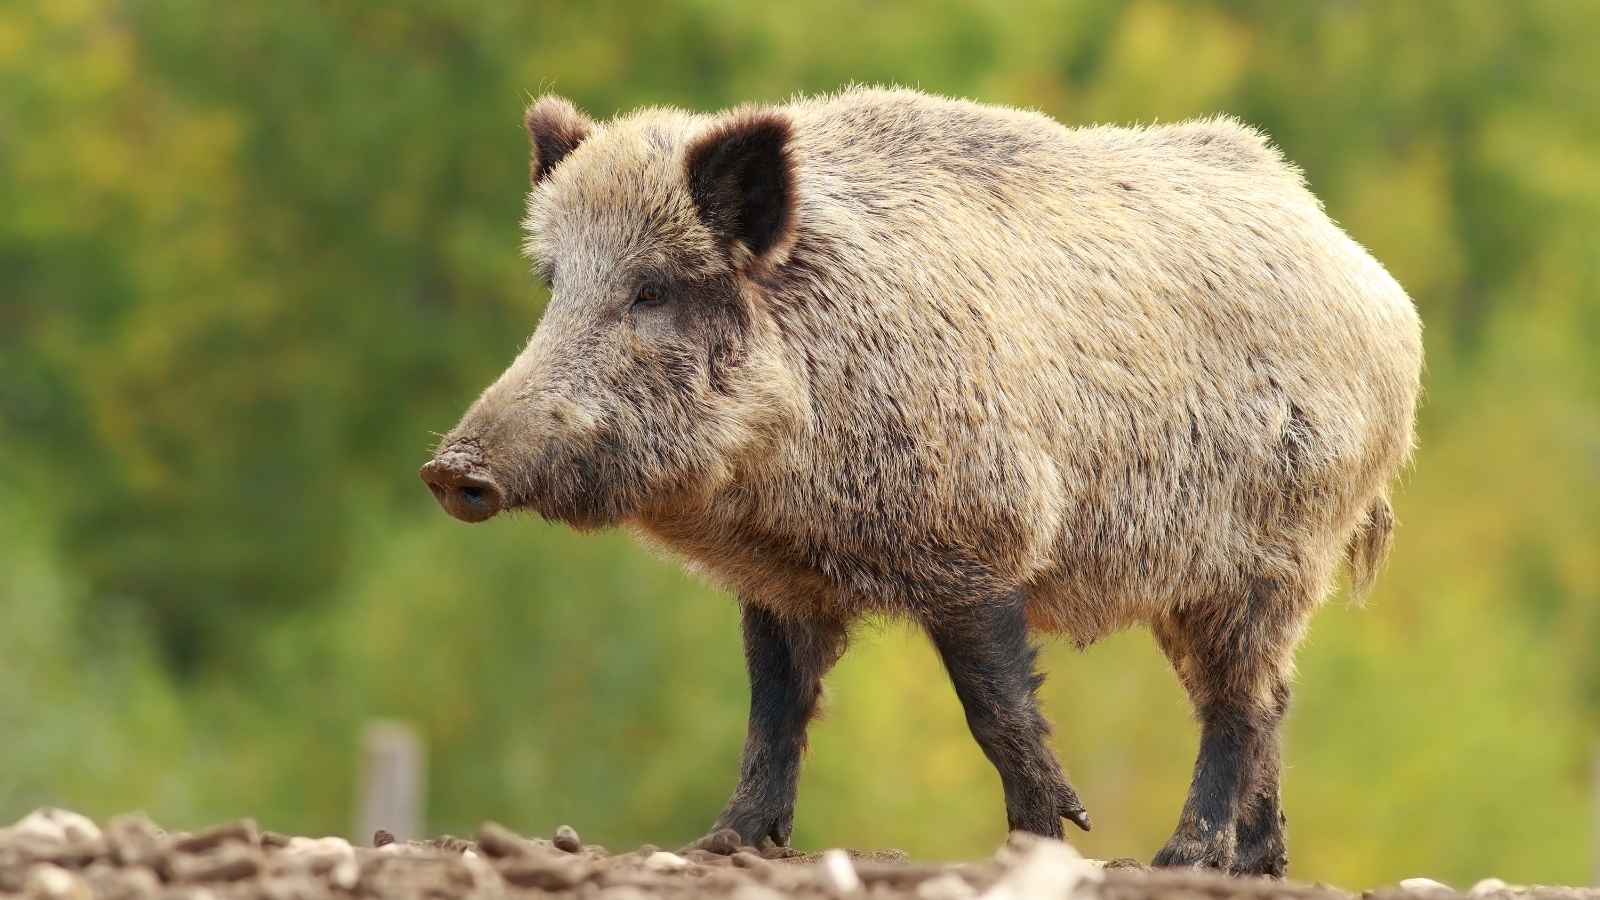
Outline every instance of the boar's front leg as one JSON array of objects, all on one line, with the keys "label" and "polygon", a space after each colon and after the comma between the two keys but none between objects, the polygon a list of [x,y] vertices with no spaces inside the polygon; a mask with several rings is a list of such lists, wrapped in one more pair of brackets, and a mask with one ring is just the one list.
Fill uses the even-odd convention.
[{"label": "boar's front leg", "polygon": [[1016,591],[990,601],[936,612],[924,622],[964,707],[971,732],[1000,775],[1004,791],[1009,829],[1061,839],[1063,816],[1088,831],[1091,820],[1046,740],[1051,728],[1040,711],[1036,692],[1043,678],[1034,672],[1037,650],[1029,641],[1023,592]]},{"label": "boar's front leg", "polygon": [[778,845],[787,845],[792,829],[800,763],[806,744],[807,724],[816,714],[822,689],[822,678],[845,650],[847,630],[844,623],[833,619],[781,614],[748,602],[742,606],[742,630],[751,691],[749,722],[739,781],[730,801],[712,828],[712,834],[729,827],[736,830],[745,844],[756,845],[769,838]]}]

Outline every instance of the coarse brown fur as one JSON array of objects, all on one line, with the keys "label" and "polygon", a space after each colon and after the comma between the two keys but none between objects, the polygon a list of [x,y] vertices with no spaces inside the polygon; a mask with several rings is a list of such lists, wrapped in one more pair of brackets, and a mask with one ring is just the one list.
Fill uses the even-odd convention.
[{"label": "coarse brown fur", "polygon": [[1081,646],[1132,624],[1149,625],[1190,695],[1202,727],[1201,754],[1184,819],[1156,861],[1281,874],[1286,861],[1278,796],[1278,727],[1287,708],[1293,651],[1343,558],[1358,594],[1370,588],[1393,531],[1386,489],[1409,456],[1421,361],[1420,325],[1408,297],[1379,264],[1329,220],[1298,174],[1260,134],[1226,117],[1151,128],[1066,128],[1039,114],[894,90],[857,90],[707,116],[656,108],[596,124],[559,99],[541,99],[528,116],[535,147],[527,248],[552,285],[552,301],[528,346],[446,439],[426,476],[450,511],[469,519],[525,507],[584,528],[620,525],[740,597],[753,682],[752,730],[739,792],[722,819],[748,839],[787,839],[797,761],[821,676],[842,651],[849,624],[868,612],[911,617],[933,635],[983,748],[1001,770],[1012,827],[1059,835],[1061,816],[1088,821],[1042,737],[1027,629],[1065,635]]}]

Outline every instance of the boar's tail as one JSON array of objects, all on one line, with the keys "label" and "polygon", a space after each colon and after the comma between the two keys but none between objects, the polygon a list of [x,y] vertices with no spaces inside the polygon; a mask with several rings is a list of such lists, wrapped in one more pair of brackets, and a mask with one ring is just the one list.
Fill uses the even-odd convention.
[{"label": "boar's tail", "polygon": [[1389,551],[1395,522],[1387,496],[1380,495],[1372,501],[1359,520],[1347,543],[1346,554],[1352,599],[1359,601],[1365,598],[1375,582],[1377,574]]}]

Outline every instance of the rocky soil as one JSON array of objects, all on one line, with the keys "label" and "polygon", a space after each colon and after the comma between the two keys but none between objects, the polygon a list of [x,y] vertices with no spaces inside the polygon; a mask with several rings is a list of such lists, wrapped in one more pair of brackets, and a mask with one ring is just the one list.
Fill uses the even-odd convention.
[{"label": "rocky soil", "polygon": [[[618,855],[582,841],[565,826],[549,839],[522,837],[489,822],[470,840],[446,836],[423,842],[398,842],[380,830],[372,847],[355,847],[340,838],[291,837],[260,830],[248,819],[192,833],[166,832],[141,815],[118,817],[102,827],[81,815],[45,808],[0,831],[0,898],[25,897],[34,900],[541,900],[554,894],[575,900],[649,900],[711,896],[739,900],[870,900],[1031,900],[1353,900],[1350,894],[1331,887],[1202,873],[1149,870],[1130,860],[1102,863],[1083,859],[1064,843],[1019,837],[1006,844],[993,860],[959,865],[918,865],[897,852],[863,854],[842,850],[803,855],[784,848],[742,848],[734,832],[723,832],[680,854],[648,846]],[[1464,895],[1475,900],[1600,900],[1600,890],[1510,886],[1490,879]],[[1418,879],[1363,895],[1364,900],[1451,900],[1462,895],[1443,885]]]}]

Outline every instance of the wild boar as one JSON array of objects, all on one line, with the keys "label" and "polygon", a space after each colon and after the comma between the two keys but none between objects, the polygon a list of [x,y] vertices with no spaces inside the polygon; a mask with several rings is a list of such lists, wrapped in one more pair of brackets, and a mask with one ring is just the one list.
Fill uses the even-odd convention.
[{"label": "wild boar", "polygon": [[534,102],[525,119],[533,143],[526,248],[552,295],[527,347],[469,409],[421,474],[448,513],[469,522],[524,508],[584,530],[620,526],[738,596],[752,694],[739,784],[713,829],[734,828],[745,842],[788,842],[806,733],[827,673],[863,614],[903,617],[925,629],[941,656],[978,744],[1000,772],[1010,828],[1059,838],[1063,817],[1089,829],[1089,816],[1051,748],[1038,703],[1033,633],[1063,635],[1080,646],[1137,623],[1149,626],[1192,700],[1201,734],[1193,781],[1177,830],[1153,862],[1281,876],[1287,863],[1279,732],[1289,701],[1293,651],[1344,560],[1355,593],[1367,591],[1391,541],[1388,485],[1410,456],[1421,363],[1420,322],[1404,290],[1324,213],[1296,170],[1257,132],[1227,117],[1150,128],[1066,128],[1040,114],[897,90],[850,89],[834,95],[705,115],[654,107],[598,124],[555,95]]}]

